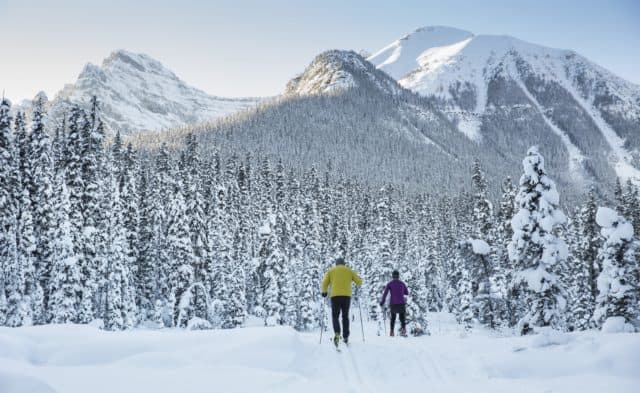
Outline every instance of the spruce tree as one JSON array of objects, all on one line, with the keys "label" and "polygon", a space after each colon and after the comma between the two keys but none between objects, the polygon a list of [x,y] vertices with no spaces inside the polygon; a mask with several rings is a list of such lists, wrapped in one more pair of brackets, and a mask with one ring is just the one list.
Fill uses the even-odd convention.
[{"label": "spruce tree", "polygon": [[36,262],[35,257],[36,241],[34,229],[33,209],[29,185],[32,183],[31,152],[30,134],[27,133],[23,113],[18,113],[15,120],[16,140],[16,154],[18,169],[18,186],[16,190],[16,199],[18,203],[17,221],[16,244],[21,281],[20,288],[23,303],[19,308],[19,314],[14,317],[20,320],[20,325],[29,325],[33,324],[34,312],[40,321],[43,315],[43,295],[36,276]]},{"label": "spruce tree", "polygon": [[55,204],[54,208],[56,227],[53,239],[53,262],[48,291],[49,295],[47,307],[49,321],[53,323],[63,323],[78,322],[78,316],[82,287],[79,260],[74,250],[71,220],[71,211],[70,196],[62,173],[55,180]]},{"label": "spruce tree", "polygon": [[566,258],[568,253],[566,245],[557,235],[558,227],[566,222],[566,216],[558,209],[559,197],[554,183],[547,175],[544,166],[544,160],[536,147],[531,147],[523,161],[524,173],[520,180],[520,188],[515,200],[519,210],[512,219],[513,238],[508,247],[509,257],[515,268],[515,272],[512,284],[512,290],[522,291],[526,314],[521,316],[519,323],[519,331],[524,334],[534,327],[550,327],[563,328],[563,313],[566,303],[556,275],[552,273],[553,266]]},{"label": "spruce tree", "polygon": [[640,233],[640,193],[637,186],[630,180],[632,179],[627,179],[625,186],[624,192],[622,196],[623,206],[623,214],[632,224],[634,228],[634,233]]},{"label": "spruce tree", "polygon": [[[246,305],[246,279],[244,269],[240,261],[235,258],[229,258],[226,262],[223,268],[223,274],[227,289],[224,309],[225,313],[222,323],[222,328],[234,328],[243,325],[246,319],[247,314]],[[239,243],[240,237],[239,230],[236,230],[232,247],[235,248],[239,247]]]},{"label": "spruce tree", "polygon": [[33,285],[37,294],[36,298],[40,297],[39,293],[42,292],[42,302],[34,302],[41,307],[34,307],[34,323],[45,323],[46,318],[43,307],[48,301],[48,283],[53,262],[53,241],[56,228],[54,205],[54,162],[50,139],[44,125],[44,111],[42,99],[40,96],[35,104],[32,119],[30,145],[30,160],[31,176],[29,190],[33,212],[33,222],[35,242],[34,259],[34,270],[36,279]]},{"label": "spruce tree", "polygon": [[493,239],[490,238],[492,227],[493,206],[487,196],[487,190],[488,184],[478,158],[474,162],[472,173],[472,183],[474,192],[473,199],[473,208],[474,238],[485,240],[491,244],[493,243]]},{"label": "spruce tree", "polygon": [[174,194],[169,203],[169,208],[167,216],[167,242],[166,246],[170,265],[165,268],[170,269],[169,275],[170,281],[173,285],[170,298],[173,302],[173,326],[186,327],[189,320],[193,316],[190,305],[191,299],[190,287],[194,283],[193,252],[186,213],[186,206],[182,191],[182,185],[179,181],[174,189]]},{"label": "spruce tree", "polygon": [[593,318],[600,328],[610,318],[623,318],[626,323],[636,323],[640,315],[640,310],[638,304],[640,297],[639,287],[637,279],[639,274],[638,259],[640,252],[640,242],[634,238],[633,225],[610,208],[600,207],[597,212],[596,220],[601,229],[604,241],[598,253],[598,259],[601,263],[602,269],[597,281],[598,290],[597,303]]},{"label": "spruce tree", "polygon": [[20,194],[19,157],[16,151],[14,134],[11,129],[10,104],[8,100],[4,99],[0,103],[0,209],[1,213],[0,218],[0,262],[2,264],[2,277],[3,285],[0,285],[3,290],[2,299],[3,314],[2,318],[5,325],[14,327],[22,325],[26,309],[23,297],[24,293],[24,270],[20,262],[17,243]]},{"label": "spruce tree", "polygon": [[129,269],[130,263],[125,223],[123,217],[124,211],[116,176],[112,174],[107,180],[109,182],[108,193],[104,198],[108,198],[108,224],[105,229],[107,233],[106,238],[106,267],[105,271],[106,279],[104,325],[104,330],[120,330],[133,327],[135,323],[135,298],[132,277]]},{"label": "spruce tree", "polygon": [[513,230],[511,226],[511,221],[515,213],[515,200],[517,189],[509,176],[502,182],[502,194],[500,202],[500,207],[496,219],[496,251],[494,258],[496,269],[496,282],[497,290],[503,295],[503,300],[501,303],[500,322],[505,325],[511,327],[516,325],[518,316],[521,312],[516,308],[519,304],[517,297],[517,293],[511,285],[513,278],[513,267],[509,258],[508,249],[508,245],[511,241],[513,236]]},{"label": "spruce tree", "polygon": [[280,301],[279,274],[280,276],[284,257],[279,248],[276,234],[274,228],[276,223],[275,215],[270,215],[263,225],[259,228],[260,242],[258,258],[259,258],[257,273],[259,280],[259,298],[260,302],[259,315],[263,319],[265,326],[273,326],[277,324],[281,316],[282,305]]},{"label": "spruce tree", "polygon": [[597,209],[595,197],[595,188],[591,187],[586,201],[580,209],[576,218],[576,248],[574,252],[574,263],[571,267],[570,274],[572,286],[571,290],[572,298],[570,313],[577,329],[582,330],[587,329],[593,326],[592,319],[595,307],[595,301],[597,294],[597,277],[600,271],[599,262],[597,258],[601,241],[596,221],[596,213]]},{"label": "spruce tree", "polygon": [[99,281],[97,273],[100,263],[98,255],[99,247],[107,247],[100,244],[101,238],[97,232],[102,220],[106,220],[109,213],[101,209],[101,190],[106,189],[101,183],[103,177],[107,176],[104,169],[105,163],[105,157],[103,144],[104,136],[103,126],[99,116],[99,109],[97,100],[95,96],[91,99],[91,107],[88,116],[83,112],[81,116],[81,122],[77,124],[80,131],[79,149],[80,153],[80,166],[82,182],[80,207],[82,216],[82,230],[81,235],[83,290],[83,299],[80,312],[81,322],[90,322],[94,316],[94,303]]}]

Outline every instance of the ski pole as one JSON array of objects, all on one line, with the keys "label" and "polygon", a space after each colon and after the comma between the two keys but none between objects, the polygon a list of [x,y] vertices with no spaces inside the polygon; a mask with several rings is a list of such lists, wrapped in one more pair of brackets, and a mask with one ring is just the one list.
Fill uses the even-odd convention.
[{"label": "ski pole", "polygon": [[320,333],[320,337],[319,344],[323,343],[322,342],[323,330],[324,332],[325,326],[324,328],[325,320],[325,303],[323,298],[322,297],[320,298],[321,302],[321,316]]},{"label": "ski pole", "polygon": [[358,306],[360,317],[361,326],[362,336],[363,342],[365,342],[365,336],[363,324],[362,314],[360,300],[360,296],[358,299]]},{"label": "ski pole", "polygon": [[386,324],[386,309],[383,305],[382,307],[383,319],[383,324],[385,336],[387,335]]}]

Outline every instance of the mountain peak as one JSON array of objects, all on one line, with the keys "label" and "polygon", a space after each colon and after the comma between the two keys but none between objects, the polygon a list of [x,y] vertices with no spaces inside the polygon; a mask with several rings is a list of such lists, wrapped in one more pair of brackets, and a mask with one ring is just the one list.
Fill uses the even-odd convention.
[{"label": "mountain peak", "polygon": [[445,42],[445,44],[474,36],[475,35],[471,32],[453,27],[436,25],[434,26],[426,26],[417,28],[415,31],[401,38],[401,40],[412,39],[427,39],[433,41],[431,42],[438,41]]},{"label": "mountain peak", "polygon": [[402,89],[397,82],[384,73],[377,70],[374,65],[369,62],[362,56],[353,51],[335,50],[329,50],[315,57],[303,73],[289,82],[286,89],[287,94],[309,95],[316,94],[334,94],[354,88],[372,87],[390,94],[398,94]]},{"label": "mountain peak", "polygon": [[455,28],[442,26],[429,26],[416,29],[413,33],[406,35],[390,44],[374,54],[367,59],[381,69],[396,79],[399,79],[415,69],[416,65],[416,59],[428,48],[441,47],[451,45],[474,37],[473,33],[463,30]]},{"label": "mountain peak", "polygon": [[254,99],[228,99],[211,96],[200,90],[189,86],[161,63],[148,55],[121,49],[111,53],[99,66],[91,63],[86,64],[75,83],[67,85],[55,98],[52,112],[61,118],[70,104],[86,105],[92,96],[97,96],[102,108],[103,121],[109,131],[121,130],[124,134],[147,130],[156,130],[181,126],[214,119],[254,105],[258,101]]},{"label": "mountain peak", "polygon": [[168,77],[177,79],[176,75],[168,69],[159,61],[146,54],[136,53],[124,49],[120,49],[111,53],[102,63],[102,69],[106,71],[125,70],[129,72],[162,74],[168,76]]}]

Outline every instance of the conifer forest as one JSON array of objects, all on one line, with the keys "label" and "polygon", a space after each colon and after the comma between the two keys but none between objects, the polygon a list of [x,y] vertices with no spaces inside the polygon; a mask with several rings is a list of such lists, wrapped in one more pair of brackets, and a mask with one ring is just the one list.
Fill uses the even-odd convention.
[{"label": "conifer forest", "polygon": [[[0,220],[0,324],[12,327],[53,323],[87,323],[100,318],[106,331],[143,326],[230,328],[242,326],[250,315],[269,325],[286,325],[302,331],[317,329],[321,324],[319,284],[324,273],[340,255],[362,276],[364,284],[354,296],[370,321],[382,321],[379,296],[393,269],[398,269],[411,291],[408,307],[409,329],[413,335],[429,334],[428,312],[449,311],[468,330],[476,322],[492,329],[512,328],[523,334],[536,327],[550,326],[565,332],[599,327],[610,317],[622,317],[628,322],[636,321],[640,312],[640,202],[638,188],[631,183],[616,185],[615,200],[605,201],[593,187],[578,205],[562,208],[552,173],[546,173],[543,155],[533,146],[524,158],[521,179],[487,179],[479,160],[468,169],[473,191],[453,196],[411,192],[390,184],[379,187],[344,176],[328,162],[319,162],[305,170],[285,166],[275,157],[251,152],[227,154],[213,147],[203,148],[194,134],[188,133],[178,148],[136,149],[118,135],[107,141],[100,117],[100,105],[94,97],[87,109],[75,106],[53,130],[46,127],[44,106],[36,104],[28,122],[22,112],[13,116],[7,99],[0,106]],[[487,195],[488,183],[501,182],[502,196],[494,200]]]}]

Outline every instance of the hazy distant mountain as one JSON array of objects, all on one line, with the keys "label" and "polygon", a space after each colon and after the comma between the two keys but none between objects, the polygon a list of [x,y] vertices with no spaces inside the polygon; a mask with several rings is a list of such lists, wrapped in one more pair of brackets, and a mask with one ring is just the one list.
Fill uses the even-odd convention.
[{"label": "hazy distant mountain", "polygon": [[390,44],[367,59],[393,77],[403,86],[427,97],[435,98],[438,106],[456,125],[459,131],[481,145],[520,146],[541,140],[554,140],[558,144],[556,154],[564,157],[575,181],[609,180],[615,173],[623,179],[630,178],[640,182],[640,87],[624,80],[572,51],[548,48],[525,42],[509,36],[474,35],[469,32],[447,27],[424,27]]},{"label": "hazy distant mountain", "polygon": [[71,103],[87,104],[92,95],[96,95],[101,103],[103,119],[109,131],[120,130],[124,135],[146,130],[156,130],[183,126],[211,120],[254,106],[258,100],[254,98],[242,99],[231,99],[212,96],[188,85],[160,63],[147,55],[118,50],[112,53],[100,66],[87,63],[74,84],[66,85],[51,102],[51,116],[58,121]]}]

